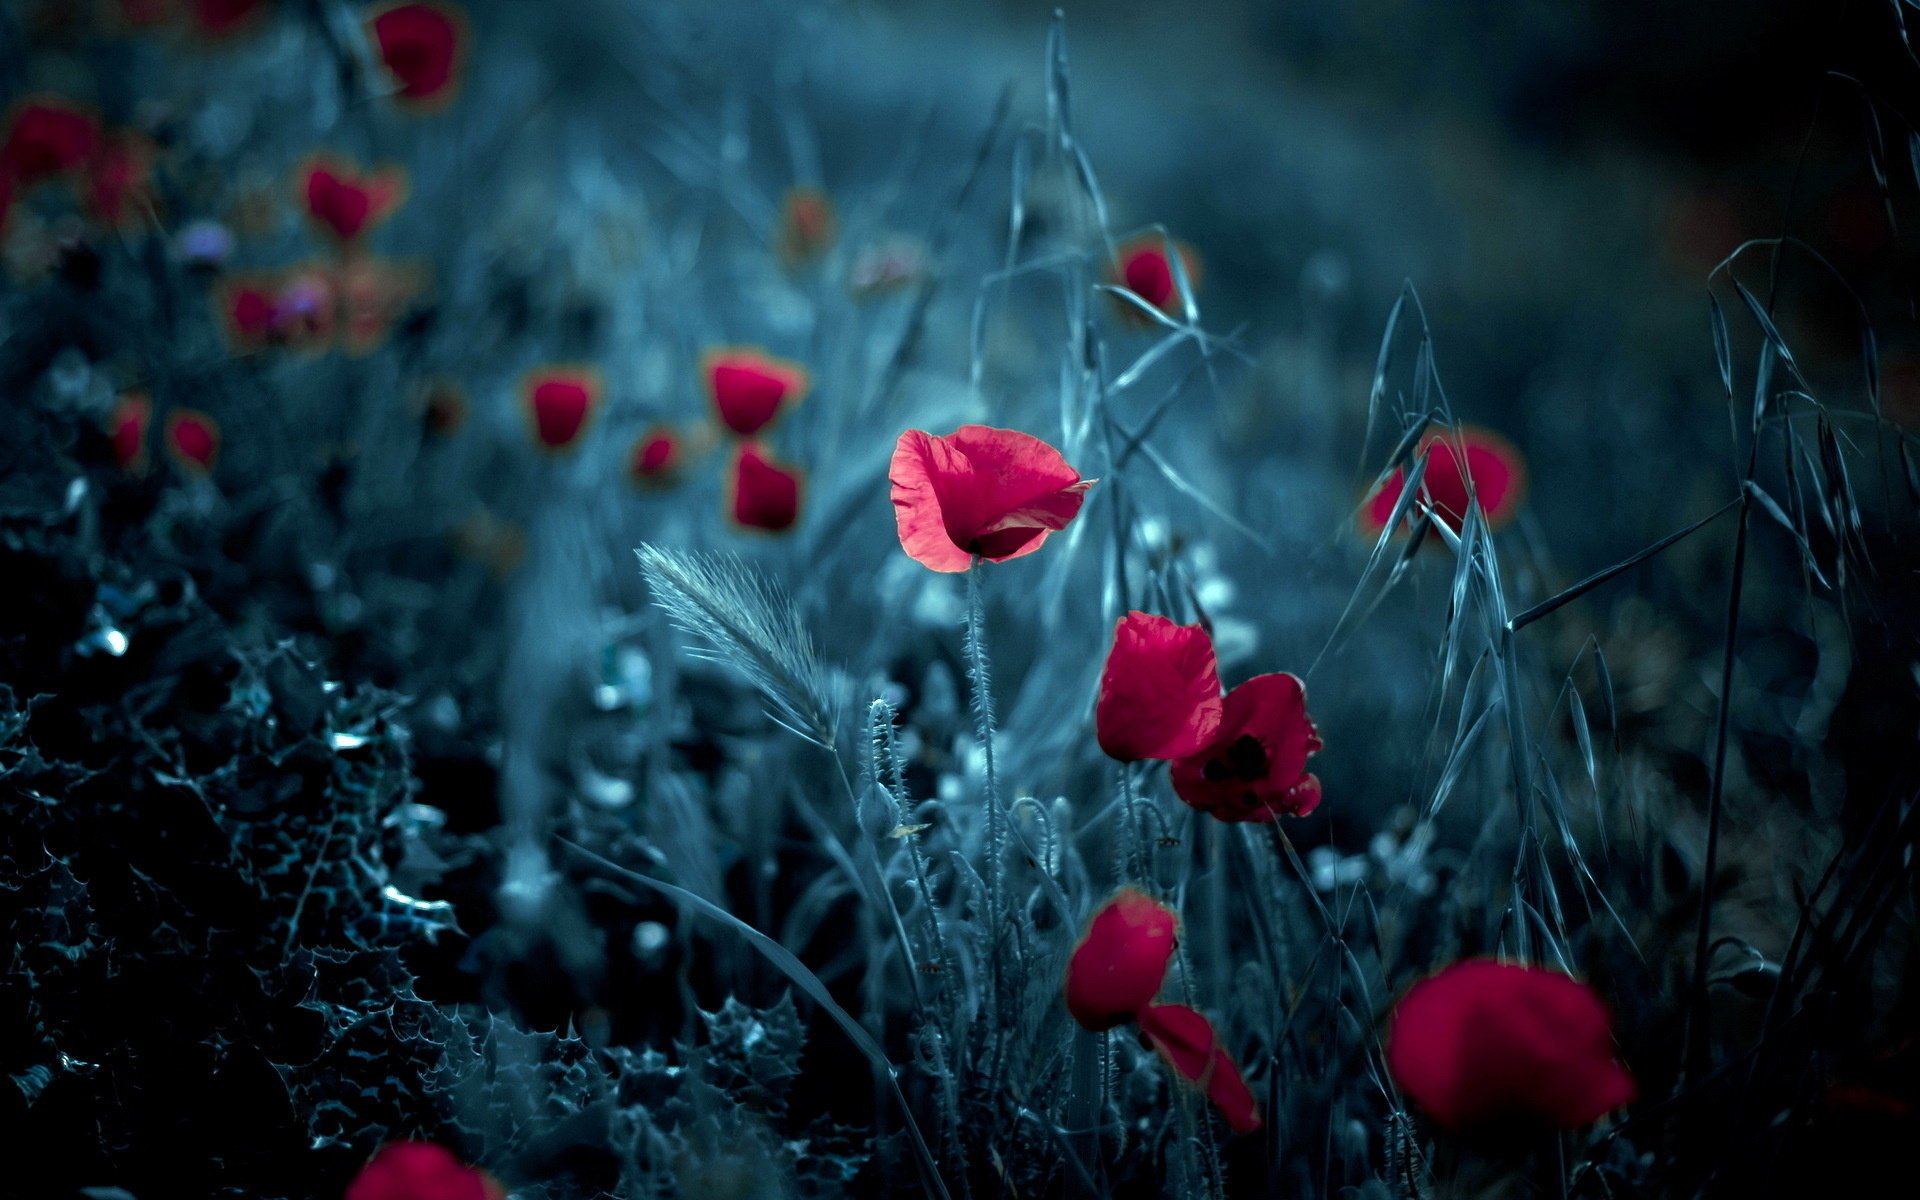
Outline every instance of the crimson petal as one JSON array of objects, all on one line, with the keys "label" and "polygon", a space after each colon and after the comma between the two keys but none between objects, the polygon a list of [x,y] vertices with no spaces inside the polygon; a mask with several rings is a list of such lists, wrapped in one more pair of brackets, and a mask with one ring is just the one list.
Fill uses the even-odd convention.
[{"label": "crimson petal", "polygon": [[1117,620],[1096,703],[1096,734],[1103,750],[1118,761],[1175,759],[1194,754],[1211,742],[1225,711],[1214,648],[1208,633],[1201,625],[1178,625],[1169,618],[1134,611]]},{"label": "crimson petal", "polygon": [[1254,1097],[1230,1055],[1223,1048],[1212,1025],[1204,1015],[1184,1005],[1154,1005],[1138,1014],[1142,1035],[1181,1077],[1201,1088],[1235,1133],[1248,1133],[1261,1127],[1262,1123]]},{"label": "crimson petal", "polygon": [[1049,533],[1063,529],[1079,511],[1092,480],[1084,480],[1048,443],[1021,432],[968,424],[943,437],[908,429],[898,440],[889,471],[898,535],[908,555],[934,571],[959,572],[969,568],[975,556],[999,563],[1037,551]]},{"label": "crimson petal", "polygon": [[1178,921],[1173,911],[1136,889],[1124,888],[1097,911],[1069,960],[1065,980],[1065,1001],[1071,1015],[1083,1027],[1096,1031],[1111,1029],[1129,1020],[1152,1001],[1160,987],[1178,937]]}]

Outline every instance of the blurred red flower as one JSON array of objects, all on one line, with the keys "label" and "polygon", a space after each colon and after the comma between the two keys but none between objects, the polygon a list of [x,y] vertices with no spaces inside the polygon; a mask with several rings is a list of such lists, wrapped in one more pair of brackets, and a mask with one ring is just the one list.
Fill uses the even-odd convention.
[{"label": "blurred red flower", "polygon": [[943,572],[967,571],[975,556],[999,563],[1037,551],[1050,533],[1064,528],[1078,513],[1094,480],[1083,480],[1054,447],[1025,433],[979,425],[965,425],[945,437],[908,429],[898,438],[889,473],[899,539],[908,555],[930,569]]},{"label": "blurred red flower", "polygon": [[1308,757],[1323,748],[1321,740],[1306,709],[1304,685],[1298,677],[1281,672],[1252,677],[1225,695],[1221,720],[1206,748],[1174,761],[1170,772],[1175,791],[1186,804],[1224,821],[1269,821],[1280,815],[1305,816],[1314,811],[1321,799],[1321,781],[1305,770]]},{"label": "blurred red flower", "polygon": [[79,170],[94,156],[100,140],[100,125],[92,115],[66,101],[49,97],[30,98],[14,107],[0,149],[0,174],[23,188],[45,180]]},{"label": "blurred red flower", "polygon": [[1183,1005],[1153,1005],[1142,1010],[1138,1018],[1144,1041],[1157,1051],[1183,1079],[1198,1086],[1222,1115],[1233,1133],[1248,1133],[1261,1127],[1262,1123],[1254,1097],[1233,1060],[1221,1044],[1211,1023],[1202,1013]]},{"label": "blurred red flower", "polygon": [[522,383],[522,396],[534,438],[541,447],[556,452],[571,448],[586,428],[599,402],[601,387],[597,377],[586,368],[552,366],[535,369]]},{"label": "blurred red flower", "polygon": [[87,207],[93,217],[103,224],[116,227],[124,225],[137,216],[136,206],[149,202],[148,191],[154,153],[152,144],[140,134],[124,132],[106,138],[88,164],[86,195]]},{"label": "blurred red flower", "polygon": [[[1110,282],[1126,288],[1154,307],[1170,315],[1177,314],[1181,304],[1172,264],[1167,251],[1167,239],[1156,232],[1130,240],[1119,248]],[[1198,291],[1201,267],[1197,254],[1185,243],[1174,244],[1191,289]],[[1144,322],[1147,318],[1135,305],[1119,297],[1113,297],[1122,314],[1131,320]]]},{"label": "blurred red flower", "polygon": [[396,96],[418,108],[430,108],[448,101],[456,89],[457,75],[466,40],[465,20],[458,9],[428,0],[408,0],[380,7],[367,19],[368,34],[381,62],[397,84]]},{"label": "blurred red flower", "polygon": [[267,0],[190,0],[190,15],[197,30],[203,34],[216,37],[229,35],[240,31],[259,15],[266,5]]},{"label": "blurred red flower", "polygon": [[121,396],[109,418],[107,428],[115,461],[122,468],[131,472],[144,470],[147,460],[146,439],[152,416],[152,405],[147,393],[140,391],[128,391]]},{"label": "blurred red flower", "polygon": [[795,524],[799,513],[801,482],[798,472],[777,463],[761,445],[750,441],[739,443],[729,471],[730,515],[735,523],[743,527],[775,532],[787,530]]},{"label": "blurred red flower", "polygon": [[280,324],[278,288],[271,280],[256,278],[234,278],[216,292],[216,302],[221,323],[231,345],[238,350],[256,349],[267,344],[276,334]]},{"label": "blurred red flower", "polygon": [[629,473],[633,480],[644,485],[658,485],[669,481],[677,472],[683,456],[681,440],[677,432],[666,426],[654,426],[637,438],[630,452]]},{"label": "blurred red flower", "polygon": [[786,407],[801,401],[809,386],[808,374],[802,365],[773,357],[751,346],[713,349],[702,357],[701,369],[708,395],[721,422],[736,435],[750,437],[762,431]]},{"label": "blurred red flower", "polygon": [[1102,749],[1116,760],[1173,759],[1196,753],[1210,743],[1223,715],[1223,702],[1214,649],[1207,631],[1199,625],[1180,625],[1165,617],[1134,611],[1117,620],[1112,644],[1102,676],[1096,708],[1096,731]]},{"label": "blurred red flower", "polygon": [[780,257],[790,266],[797,266],[817,257],[830,246],[836,235],[836,220],[831,202],[822,190],[809,186],[798,186],[789,190],[784,196],[777,248]]},{"label": "blurred red flower", "polygon": [[[1461,529],[1467,509],[1469,480],[1490,529],[1501,529],[1512,520],[1525,491],[1525,462],[1517,449],[1503,438],[1485,429],[1462,425],[1456,430],[1465,450],[1467,469],[1462,473],[1450,431],[1438,430],[1423,438],[1420,451],[1429,459],[1419,485],[1425,497],[1416,502],[1457,533]],[[1384,528],[1405,489],[1406,469],[1403,465],[1362,505],[1362,525],[1376,536]]]},{"label": "blurred red flower", "polygon": [[1096,912],[1069,960],[1065,980],[1065,1002],[1075,1021],[1089,1030],[1103,1031],[1122,1025],[1151,1003],[1160,988],[1178,936],[1178,921],[1172,910],[1134,888],[1123,888]]},{"label": "blurred red flower", "polygon": [[401,1142],[384,1144],[349,1185],[342,1200],[499,1200],[501,1190],[484,1171],[466,1165],[447,1150],[435,1144],[420,1142]]},{"label": "blurred red flower", "polygon": [[1396,1084],[1442,1127],[1454,1132],[1480,1131],[1492,1126],[1577,1129],[1636,1098],[1633,1075],[1616,1059],[1609,1014],[1602,1000],[1587,986],[1559,971],[1481,959],[1457,963],[1414,985],[1398,1003],[1391,1018],[1385,1059]]},{"label": "blurred red flower", "polygon": [[298,174],[299,191],[310,219],[342,244],[350,245],[391,215],[405,195],[405,175],[396,167],[363,173],[352,163],[322,155],[311,158]]},{"label": "blurred red flower", "polygon": [[190,474],[204,475],[212,472],[218,457],[221,440],[219,427],[212,417],[194,409],[176,408],[169,413],[165,427],[165,444],[168,452],[177,465]]}]

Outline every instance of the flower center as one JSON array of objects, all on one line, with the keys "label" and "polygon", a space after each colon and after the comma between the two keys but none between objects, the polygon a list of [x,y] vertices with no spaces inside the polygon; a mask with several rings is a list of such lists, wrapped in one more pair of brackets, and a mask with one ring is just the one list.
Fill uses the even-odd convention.
[{"label": "flower center", "polygon": [[1264,779],[1268,771],[1268,757],[1264,745],[1251,734],[1242,734],[1226,747],[1224,751],[1209,758],[1203,769],[1203,778],[1213,782],[1228,780],[1253,781]]}]

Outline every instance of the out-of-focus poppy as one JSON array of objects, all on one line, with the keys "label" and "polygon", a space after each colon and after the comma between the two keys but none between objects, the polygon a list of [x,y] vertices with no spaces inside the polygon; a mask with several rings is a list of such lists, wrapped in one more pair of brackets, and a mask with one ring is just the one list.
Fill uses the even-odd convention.
[{"label": "out-of-focus poppy", "polygon": [[943,572],[967,571],[975,556],[999,563],[1037,551],[1050,533],[1065,528],[1078,513],[1094,480],[1083,480],[1054,447],[1028,434],[980,425],[966,425],[945,437],[908,429],[898,438],[889,473],[898,534],[907,555],[930,569]]},{"label": "out-of-focus poppy", "polygon": [[1224,708],[1214,648],[1207,631],[1199,625],[1178,625],[1169,618],[1133,611],[1118,620],[1102,676],[1096,708],[1096,732],[1103,751],[1117,760],[1172,759],[1192,755],[1210,744],[1219,726]]},{"label": "out-of-focus poppy", "polygon": [[[1171,316],[1180,312],[1181,302],[1173,268],[1167,249],[1167,240],[1156,232],[1132,239],[1118,248],[1110,282],[1134,293],[1153,307]],[[1198,255],[1186,243],[1174,243],[1181,267],[1191,288],[1197,292],[1200,284],[1201,266]],[[1145,323],[1149,319],[1135,304],[1115,295],[1114,302],[1123,316],[1132,322]]]},{"label": "out-of-focus poppy", "polygon": [[742,527],[773,532],[785,531],[793,526],[798,518],[801,495],[801,479],[798,472],[775,461],[762,445],[749,441],[737,445],[728,474],[729,513],[733,522]]},{"label": "out-of-focus poppy", "polygon": [[834,240],[837,225],[832,204],[824,192],[812,186],[796,186],[787,192],[783,201],[777,249],[780,256],[789,266],[797,266],[813,260],[826,250]]},{"label": "out-of-focus poppy", "polygon": [[262,14],[267,5],[267,0],[188,0],[188,12],[194,28],[201,34],[209,37],[224,38],[244,31]]},{"label": "out-of-focus poppy", "polygon": [[550,366],[531,371],[522,383],[522,398],[535,442],[548,451],[563,451],[573,446],[587,427],[600,400],[601,386],[598,375],[582,367]]},{"label": "out-of-focus poppy", "polygon": [[148,459],[146,439],[152,416],[152,401],[144,391],[123,392],[109,418],[107,428],[114,459],[121,468],[130,472],[138,472],[145,469]]},{"label": "out-of-focus poppy", "polygon": [[50,97],[35,97],[17,104],[12,110],[0,148],[0,176],[6,176],[21,188],[81,170],[92,159],[100,143],[100,126],[95,117],[67,101]]},{"label": "out-of-focus poppy", "polygon": [[165,426],[165,446],[171,458],[183,470],[192,475],[203,476],[213,471],[220,450],[221,436],[218,424],[209,415],[194,409],[176,408],[169,413]]},{"label": "out-of-focus poppy", "polygon": [[420,391],[419,406],[423,423],[429,433],[442,437],[451,436],[463,426],[468,415],[469,407],[464,391],[450,380],[438,379],[428,382]]},{"label": "out-of-focus poppy", "polygon": [[499,1200],[502,1192],[487,1173],[463,1163],[449,1151],[435,1144],[419,1142],[401,1142],[384,1144],[349,1185],[342,1200]]},{"label": "out-of-focus poppy", "polygon": [[1398,1086],[1443,1128],[1460,1133],[1504,1129],[1577,1129],[1630,1102],[1637,1096],[1633,1076],[1616,1057],[1609,1013],[1600,998],[1584,984],[1556,970],[1480,959],[1457,963],[1417,983],[1401,998],[1391,1017],[1386,1052],[1387,1065]]},{"label": "out-of-focus poppy", "polygon": [[729,347],[710,350],[701,359],[701,373],[709,398],[722,425],[743,438],[758,434],[784,410],[803,399],[809,386],[808,372],[800,364],[777,358],[753,347]]},{"label": "out-of-focus poppy", "polygon": [[154,152],[151,142],[137,133],[124,132],[107,137],[87,165],[86,200],[88,211],[98,221],[107,226],[122,227],[137,219],[142,208],[150,202],[149,188]]},{"label": "out-of-focus poppy", "polygon": [[1161,987],[1178,935],[1178,918],[1169,908],[1134,888],[1123,888],[1096,912],[1068,962],[1064,986],[1066,1006],[1077,1023],[1090,1030],[1103,1031],[1122,1025],[1151,1003]]},{"label": "out-of-focus poppy", "polygon": [[280,320],[278,313],[278,284],[263,277],[234,278],[214,291],[217,313],[230,344],[236,349],[249,350],[263,347],[275,336]]},{"label": "out-of-focus poppy", "polygon": [[635,440],[629,455],[629,476],[634,482],[649,486],[657,486],[667,483],[678,473],[685,452],[679,434],[669,426],[655,425]]},{"label": "out-of-focus poppy", "polygon": [[1319,779],[1305,770],[1308,757],[1322,748],[1320,736],[1307,712],[1303,681],[1288,673],[1274,673],[1252,677],[1225,695],[1222,717],[1208,745],[1192,755],[1175,759],[1170,770],[1174,790],[1186,804],[1224,821],[1269,821],[1280,815],[1305,816],[1317,807],[1322,796]]},{"label": "out-of-focus poppy", "polygon": [[[1469,480],[1490,530],[1502,529],[1511,521],[1525,493],[1525,461],[1514,446],[1492,431],[1463,425],[1455,431],[1465,451],[1466,471],[1461,470],[1451,431],[1433,431],[1422,440],[1419,452],[1428,458],[1419,486],[1423,494],[1415,503],[1457,533],[1462,528],[1468,505]],[[1405,489],[1406,466],[1397,469],[1361,507],[1362,527],[1375,536],[1384,528]]]},{"label": "out-of-focus poppy", "polygon": [[320,228],[343,245],[350,246],[392,214],[405,195],[405,175],[396,167],[363,172],[352,163],[322,154],[311,158],[298,173],[298,190],[308,216]]},{"label": "out-of-focus poppy", "polygon": [[1218,1110],[1234,1133],[1248,1133],[1261,1127],[1262,1123],[1254,1097],[1229,1053],[1224,1049],[1210,1021],[1201,1013],[1185,1005],[1151,1005],[1140,1012],[1138,1020],[1143,1039],[1164,1058],[1182,1078],[1198,1087]]},{"label": "out-of-focus poppy", "polygon": [[378,7],[366,20],[369,37],[379,59],[396,84],[396,96],[414,108],[429,109],[444,105],[457,91],[458,74],[468,36],[462,12],[452,6],[426,0],[407,0]]}]

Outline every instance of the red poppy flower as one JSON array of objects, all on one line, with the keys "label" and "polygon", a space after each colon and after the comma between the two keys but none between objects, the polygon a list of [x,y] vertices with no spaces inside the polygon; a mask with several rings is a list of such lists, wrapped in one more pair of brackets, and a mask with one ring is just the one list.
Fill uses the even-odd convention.
[{"label": "red poppy flower", "polygon": [[530,373],[523,384],[522,393],[534,437],[544,449],[562,451],[573,445],[587,426],[600,398],[600,382],[592,372],[580,368],[548,367]]},{"label": "red poppy flower", "polygon": [[92,158],[99,144],[100,129],[95,117],[62,100],[48,98],[25,101],[14,109],[4,140],[0,142],[0,173],[23,187],[80,169]]},{"label": "red poppy flower", "polygon": [[1141,1011],[1138,1018],[1143,1038],[1183,1078],[1199,1087],[1235,1133],[1248,1133],[1261,1127],[1262,1123],[1254,1097],[1230,1055],[1223,1048],[1212,1025],[1204,1015],[1184,1005],[1152,1005]]},{"label": "red poppy flower", "polygon": [[497,1200],[500,1191],[485,1171],[465,1165],[448,1150],[430,1143],[402,1142],[385,1144],[350,1183],[342,1200]]},{"label": "red poppy flower", "polygon": [[222,37],[241,31],[257,17],[265,6],[267,0],[191,0],[190,12],[195,28],[205,36]]},{"label": "red poppy flower", "polygon": [[1111,757],[1123,762],[1147,759],[1175,759],[1194,754],[1210,744],[1221,722],[1223,703],[1214,648],[1207,630],[1198,625],[1178,625],[1168,618],[1134,611],[1117,620],[1112,645],[1102,677],[1096,709],[1096,731],[1101,748]]},{"label": "red poppy flower", "polygon": [[836,234],[836,221],[832,204],[824,192],[817,188],[804,186],[790,189],[784,197],[778,243],[778,251],[782,259],[790,265],[798,265],[815,258],[830,246]]},{"label": "red poppy flower", "polygon": [[1305,816],[1317,807],[1321,798],[1320,780],[1305,771],[1307,758],[1323,746],[1306,708],[1303,682],[1292,674],[1278,673],[1254,676],[1226,695],[1220,722],[1206,748],[1173,762],[1170,775],[1176,792],[1188,805],[1224,821],[1269,821],[1280,815]]},{"label": "red poppy flower", "polygon": [[[1462,473],[1450,432],[1443,430],[1432,432],[1422,442],[1421,451],[1429,457],[1420,485],[1424,497],[1416,501],[1457,533],[1462,526],[1467,508],[1469,478],[1490,529],[1500,529],[1510,522],[1526,489],[1524,461],[1517,449],[1496,433],[1463,425],[1456,430],[1465,450],[1467,470]],[[1362,508],[1363,525],[1375,535],[1384,528],[1405,488],[1406,467],[1400,467],[1368,500]]]},{"label": "red poppy flower", "polygon": [[1558,971],[1484,960],[1459,962],[1414,985],[1398,1003],[1391,1018],[1386,1056],[1389,1069],[1400,1088],[1445,1129],[1462,1133],[1501,1124],[1575,1130],[1632,1101],[1637,1093],[1633,1077],[1616,1058],[1607,1007],[1589,987]]},{"label": "red poppy flower", "polygon": [[1025,433],[979,425],[964,425],[946,437],[908,429],[898,438],[889,473],[899,539],[909,556],[930,569],[943,572],[967,571],[975,556],[999,563],[1037,551],[1050,533],[1064,528],[1078,513],[1094,480],[1083,480],[1052,446]]},{"label": "red poppy flower", "polygon": [[398,97],[419,107],[432,106],[451,98],[465,39],[464,21],[457,10],[438,3],[410,0],[385,6],[374,13],[367,22],[370,38],[382,64],[396,81]]},{"label": "red poppy flower", "polygon": [[123,394],[110,417],[107,426],[115,461],[123,469],[136,472],[143,469],[147,461],[146,438],[152,416],[152,404],[146,392],[130,391]]},{"label": "red poppy flower", "polygon": [[750,437],[761,431],[787,406],[803,399],[809,386],[808,373],[801,365],[771,356],[755,348],[723,348],[710,351],[702,357],[702,374],[710,399],[722,424],[739,436]]},{"label": "red poppy flower", "polygon": [[299,173],[299,191],[310,219],[342,244],[351,244],[391,215],[405,194],[404,175],[395,167],[364,173],[352,164],[322,156],[311,160]]},{"label": "red poppy flower", "polygon": [[1176,915],[1157,901],[1133,888],[1124,888],[1098,910],[1070,958],[1065,977],[1065,1002],[1074,1020],[1089,1030],[1103,1031],[1122,1025],[1151,1003],[1160,988],[1179,933]]},{"label": "red poppy flower", "polygon": [[[1156,233],[1134,239],[1119,248],[1111,282],[1126,288],[1154,307],[1168,314],[1177,313],[1181,303],[1165,238]],[[1198,290],[1201,266],[1197,255],[1184,243],[1176,243],[1175,247],[1191,288]],[[1131,319],[1144,321],[1145,317],[1133,303],[1116,297],[1120,311]]]},{"label": "red poppy flower", "polygon": [[278,288],[270,280],[256,279],[234,279],[217,293],[216,298],[223,327],[232,345],[239,349],[254,349],[264,345],[275,335],[280,322],[278,311]]},{"label": "red poppy flower", "polygon": [[179,466],[190,474],[205,475],[213,470],[220,448],[220,432],[217,423],[205,413],[180,407],[169,414],[165,428],[165,444],[170,455]]},{"label": "red poppy flower", "polygon": [[86,198],[88,209],[95,219],[108,226],[121,226],[136,216],[136,205],[145,198],[151,171],[153,152],[151,144],[137,134],[120,134],[106,140],[88,164]]},{"label": "red poppy flower", "polygon": [[667,426],[656,426],[643,433],[634,443],[629,458],[629,474],[634,481],[646,485],[657,485],[668,481],[678,470],[684,454],[679,434]]},{"label": "red poppy flower", "polygon": [[743,527],[776,532],[792,527],[798,518],[801,484],[799,473],[775,462],[763,447],[753,442],[743,442],[737,447],[729,473],[730,514],[734,522]]}]

